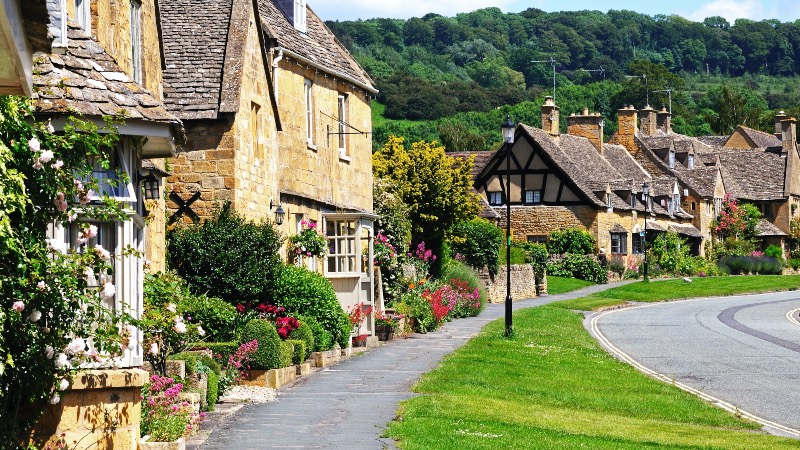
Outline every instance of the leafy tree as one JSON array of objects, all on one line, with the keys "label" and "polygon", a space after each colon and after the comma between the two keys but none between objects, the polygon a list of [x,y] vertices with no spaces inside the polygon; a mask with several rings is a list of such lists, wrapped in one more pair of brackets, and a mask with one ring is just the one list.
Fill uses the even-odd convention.
[{"label": "leafy tree", "polygon": [[438,126],[438,130],[441,142],[448,152],[480,151],[486,149],[486,140],[479,134],[467,128],[466,124],[460,123],[444,123]]},{"label": "leafy tree", "polygon": [[594,238],[588,231],[575,228],[560,230],[551,232],[548,240],[547,247],[550,254],[575,254],[582,255],[593,254],[595,249],[595,242]]},{"label": "leafy tree", "polygon": [[410,19],[404,24],[403,29],[404,41],[406,45],[417,45],[425,47],[430,46],[434,39],[434,35],[433,30],[429,23],[428,23],[422,19],[414,17]]},{"label": "leafy tree", "polygon": [[498,257],[500,245],[503,241],[503,232],[495,225],[484,219],[472,219],[474,220],[457,223],[453,228],[450,246],[453,255],[461,255],[465,263],[478,270],[487,269],[493,278],[497,273],[499,265]]},{"label": "leafy tree", "polygon": [[730,133],[739,125],[745,125],[754,128],[759,128],[760,115],[767,107],[765,100],[759,95],[751,90],[738,87],[721,85],[710,89],[698,106],[706,108],[706,120],[717,134],[725,135]]}]

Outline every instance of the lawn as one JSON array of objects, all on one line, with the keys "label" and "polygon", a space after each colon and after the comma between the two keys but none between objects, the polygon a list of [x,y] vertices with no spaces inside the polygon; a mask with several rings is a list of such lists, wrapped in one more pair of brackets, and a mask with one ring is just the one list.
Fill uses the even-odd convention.
[{"label": "lawn", "polygon": [[602,307],[624,304],[628,301],[651,302],[701,297],[724,296],[742,294],[792,290],[800,289],[800,275],[777,275],[773,276],[731,276],[700,278],[693,278],[690,284],[681,279],[662,280],[652,281],[648,283],[639,282],[617,287],[585,297],[556,303],[552,305],[575,310],[593,310]]},{"label": "lawn", "polygon": [[[583,315],[558,306],[545,306],[518,311],[514,316],[515,336],[509,340],[502,336],[502,321],[491,322],[479,335],[445,359],[439,368],[423,376],[414,390],[421,395],[402,403],[397,421],[390,423],[386,435],[397,440],[402,449],[537,449],[590,448],[594,449],[693,448],[743,449],[764,448],[798,448],[800,441],[761,434],[758,425],[740,419],[668,384],[656,381],[608,355],[582,327]],[[800,287],[800,277],[750,277],[745,281],[735,281],[746,277],[715,278],[721,284],[705,286],[706,280],[696,280],[690,287],[710,290],[701,295],[720,295]],[[616,288],[605,297],[591,297],[601,301],[618,300],[625,294],[654,301],[674,297],[700,296],[674,280],[653,282],[641,288],[639,283]]]},{"label": "lawn", "polygon": [[552,295],[566,293],[589,286],[594,285],[595,283],[579,279],[562,277],[551,276],[547,276],[547,281],[548,293]]}]

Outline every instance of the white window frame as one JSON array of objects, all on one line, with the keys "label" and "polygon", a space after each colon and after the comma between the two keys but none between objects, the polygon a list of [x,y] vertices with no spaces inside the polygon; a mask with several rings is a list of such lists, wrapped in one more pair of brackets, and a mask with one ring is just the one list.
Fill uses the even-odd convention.
[{"label": "white window frame", "polygon": [[294,0],[293,18],[294,22],[294,27],[299,31],[305,33],[307,32],[307,23],[306,16],[307,18],[306,7],[306,0]]},{"label": "white window frame", "polygon": [[669,168],[674,170],[675,166],[676,154],[674,150],[670,150],[668,154],[668,158]]},{"label": "white window frame", "polygon": [[131,75],[135,82],[142,83],[142,60],[141,21],[141,4],[139,0],[130,0],[130,23],[131,45]]},{"label": "white window frame", "polygon": [[695,169],[694,156],[693,154],[689,154],[687,157],[687,163],[688,169]]},{"label": "white window frame", "polygon": [[[627,233],[615,232],[611,232],[610,235],[611,250],[611,254],[616,255],[627,255]],[[615,251],[615,242],[617,243],[616,248],[617,251]]]},{"label": "white window frame", "polygon": [[336,100],[336,111],[339,117],[338,129],[339,131],[338,137],[339,147],[339,158],[346,159],[350,157],[347,151],[347,125],[345,125],[347,122],[347,94],[339,94]]},{"label": "white window frame", "polygon": [[[328,240],[329,246],[329,253],[326,258],[325,271],[328,274],[349,274],[351,275],[360,273],[360,236],[358,235],[359,227],[358,220],[349,218],[335,219],[325,219],[325,235]],[[352,234],[347,232],[352,230]]]},{"label": "white window frame", "polygon": [[315,124],[313,107],[314,103],[313,82],[307,78],[304,83],[305,112],[306,132],[307,145],[311,148],[315,150],[314,137],[314,130]]},{"label": "white window frame", "polygon": [[90,0],[74,0],[75,20],[83,29],[87,35],[91,35],[91,15]]},{"label": "white window frame", "polygon": [[[131,169],[133,166],[133,151],[129,141],[125,140],[112,150],[115,154],[116,160],[119,164],[111,167],[107,170],[94,170],[91,176],[98,180],[98,191],[89,199],[92,201],[101,201],[104,192],[117,201],[135,204],[139,201],[134,188],[134,178],[136,175]],[[124,184],[120,184],[117,172],[120,171],[127,175],[128,181]],[[115,189],[104,181],[108,179],[113,179],[117,180],[117,185]]]}]

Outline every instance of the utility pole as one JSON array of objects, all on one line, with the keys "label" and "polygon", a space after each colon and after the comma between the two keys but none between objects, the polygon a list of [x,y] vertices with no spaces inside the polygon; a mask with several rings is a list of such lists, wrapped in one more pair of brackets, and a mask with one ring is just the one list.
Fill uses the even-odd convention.
[{"label": "utility pole", "polygon": [[556,97],[556,69],[557,61],[552,58],[552,57],[548,60],[534,60],[530,62],[535,63],[548,63],[552,65],[553,71],[553,100],[555,103]]},{"label": "utility pole", "polygon": [[651,91],[655,93],[658,92],[664,92],[668,93],[669,103],[669,113],[672,114],[671,98],[671,94],[673,91],[673,89],[669,88],[667,89],[661,90],[657,90]]}]

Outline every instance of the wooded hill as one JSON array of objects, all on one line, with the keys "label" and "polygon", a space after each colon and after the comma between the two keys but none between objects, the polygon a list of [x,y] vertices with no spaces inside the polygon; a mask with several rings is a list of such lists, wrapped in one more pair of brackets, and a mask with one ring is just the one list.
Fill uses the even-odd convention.
[{"label": "wooded hill", "polygon": [[385,19],[325,22],[377,82],[380,91],[375,109],[374,145],[381,146],[390,132],[406,136],[407,140],[436,139],[446,144],[449,150],[480,150],[499,140],[499,124],[507,113],[529,124],[538,125],[538,109],[545,95],[553,95],[553,60],[556,72],[556,99],[564,115],[587,108],[601,112],[607,119],[606,133],[616,130],[615,110],[629,103],[641,108],[648,102],[655,107],[668,104],[670,90],[676,131],[690,135],[727,134],[739,123],[770,131],[773,110],[797,111],[800,101],[797,87],[800,73],[800,20],[788,24],[775,20],[755,21],[740,19],[731,24],[721,17],[709,17],[700,24],[677,16],[650,16],[630,11],[585,11],[548,13],[534,8],[518,13],[503,13],[497,8],[487,8],[450,17],[433,14],[407,20]]}]

